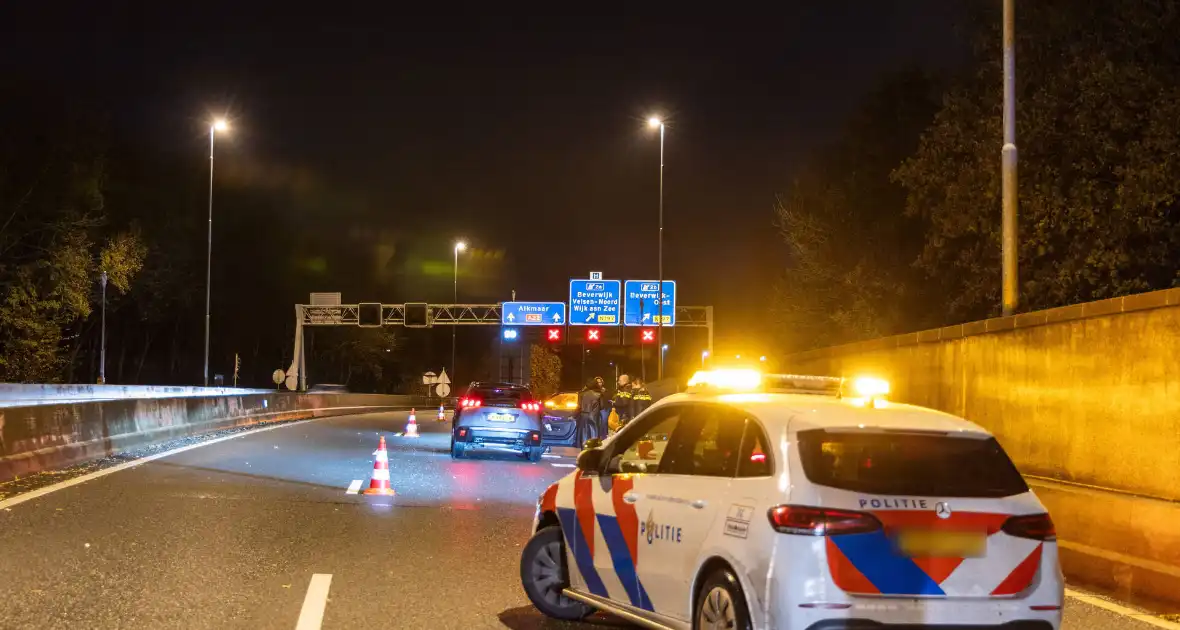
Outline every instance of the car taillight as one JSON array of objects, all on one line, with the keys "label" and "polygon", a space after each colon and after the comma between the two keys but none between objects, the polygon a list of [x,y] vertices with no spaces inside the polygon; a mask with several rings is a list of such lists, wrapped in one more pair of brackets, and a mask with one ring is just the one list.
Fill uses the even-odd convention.
[{"label": "car taillight", "polygon": [[871,514],[851,511],[803,506],[781,505],[769,510],[768,515],[772,528],[781,533],[817,536],[830,536],[848,534],[868,533],[879,530],[882,526],[879,520]]},{"label": "car taillight", "polygon": [[1002,531],[1011,536],[1044,541],[1056,541],[1056,533],[1053,521],[1047,513],[1010,517],[1002,527]]},{"label": "car taillight", "polygon": [[464,409],[468,409],[480,407],[482,403],[481,399],[477,398],[465,398],[460,399],[460,407]]},{"label": "car taillight", "polygon": [[525,401],[520,404],[521,409],[525,411],[539,412],[541,408],[540,402],[530,401]]}]

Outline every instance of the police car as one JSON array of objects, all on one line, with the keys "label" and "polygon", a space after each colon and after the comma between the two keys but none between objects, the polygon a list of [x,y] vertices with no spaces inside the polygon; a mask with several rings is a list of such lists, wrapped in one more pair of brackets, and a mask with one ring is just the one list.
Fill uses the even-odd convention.
[{"label": "police car", "polygon": [[806,630],[944,628],[1055,630],[1060,628],[1063,586],[1053,522],[994,437],[978,425],[938,411],[887,401],[888,383],[873,378],[851,380],[720,370],[696,374],[686,392],[662,399],[603,444],[580,453],[576,471],[549,487],[539,500],[531,538],[521,554],[521,579],[528,597],[543,614],[565,620],[581,619],[598,609],[651,628],[785,628]]}]

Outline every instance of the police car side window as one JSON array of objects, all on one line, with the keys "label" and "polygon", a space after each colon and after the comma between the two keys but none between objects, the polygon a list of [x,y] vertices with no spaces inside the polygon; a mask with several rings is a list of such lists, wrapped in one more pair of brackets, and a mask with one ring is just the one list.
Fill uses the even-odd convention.
[{"label": "police car side window", "polygon": [[622,441],[614,452],[609,470],[623,473],[654,473],[661,472],[671,437],[680,421],[681,409],[677,407],[668,407],[646,417],[641,425],[621,437]]},{"label": "police car side window", "polygon": [[694,405],[685,421],[680,424],[670,447],[670,456],[662,464],[662,473],[717,477],[733,477],[736,471],[744,424],[744,417],[734,410],[720,405]]},{"label": "police car side window", "polygon": [[738,459],[738,477],[757,477],[770,476],[773,472],[772,453],[764,431],[756,420],[747,418],[745,422],[745,433],[742,444],[742,450]]}]

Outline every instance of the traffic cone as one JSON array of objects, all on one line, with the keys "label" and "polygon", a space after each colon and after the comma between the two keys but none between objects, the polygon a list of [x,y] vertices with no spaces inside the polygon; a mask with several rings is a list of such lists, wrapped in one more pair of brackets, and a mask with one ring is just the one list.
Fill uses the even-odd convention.
[{"label": "traffic cone", "polygon": [[438,422],[446,422],[446,416],[445,412],[444,405],[440,405],[438,412],[437,419]]},{"label": "traffic cone", "polygon": [[413,408],[410,413],[403,437],[414,438],[419,437],[415,411]]},{"label": "traffic cone", "polygon": [[378,495],[391,496],[395,494],[394,490],[390,487],[390,480],[388,462],[388,456],[384,435],[380,439],[378,450],[374,452],[375,459],[373,471],[369,488],[362,493],[368,495]]}]

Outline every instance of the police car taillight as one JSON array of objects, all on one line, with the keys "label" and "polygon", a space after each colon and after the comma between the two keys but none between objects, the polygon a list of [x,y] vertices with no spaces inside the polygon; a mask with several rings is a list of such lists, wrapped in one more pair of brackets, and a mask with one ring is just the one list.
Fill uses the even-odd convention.
[{"label": "police car taillight", "polygon": [[1047,513],[1038,514],[1010,517],[1002,527],[1002,531],[1009,535],[1022,538],[1046,541],[1056,541],[1055,525]]},{"label": "police car taillight", "polygon": [[480,407],[483,404],[481,399],[472,397],[470,398],[465,397],[460,400],[460,407],[464,409],[468,409]]},{"label": "police car taillight", "polygon": [[540,411],[541,406],[540,403],[533,401],[525,401],[521,402],[520,406],[522,410],[536,412]]},{"label": "police car taillight", "polygon": [[782,505],[769,510],[768,515],[772,528],[781,533],[800,535],[825,536],[866,533],[876,531],[882,528],[880,521],[872,515],[860,512],[804,506]]}]

